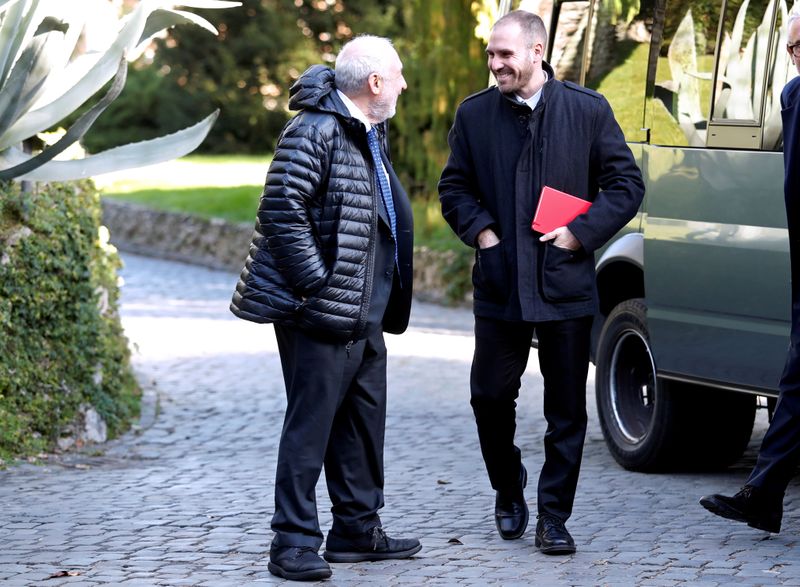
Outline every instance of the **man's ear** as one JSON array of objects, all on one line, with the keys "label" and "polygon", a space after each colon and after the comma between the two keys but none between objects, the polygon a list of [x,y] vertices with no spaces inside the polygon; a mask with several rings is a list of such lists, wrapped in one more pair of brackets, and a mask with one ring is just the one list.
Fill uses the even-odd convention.
[{"label": "man's ear", "polygon": [[375,73],[371,73],[368,78],[368,84],[370,92],[374,95],[380,94],[383,82],[379,74]]}]

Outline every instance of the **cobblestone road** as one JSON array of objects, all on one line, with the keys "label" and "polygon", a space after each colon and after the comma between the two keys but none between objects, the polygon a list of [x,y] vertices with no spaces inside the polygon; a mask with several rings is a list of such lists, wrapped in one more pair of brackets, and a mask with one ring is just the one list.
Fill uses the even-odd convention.
[{"label": "cobblestone road", "polygon": [[[159,397],[157,416],[151,400],[146,407],[141,429],[92,452],[0,471],[0,582],[4,585],[172,585],[233,586],[280,582],[266,571],[276,448],[285,403],[272,328],[236,320],[226,309],[236,276],[185,265],[125,255],[122,314],[133,347],[135,368],[149,398]],[[605,450],[593,407],[575,512],[568,525],[580,548],[576,556],[551,558],[539,554],[533,544],[532,526],[520,541],[502,541],[495,532],[492,517],[493,495],[482,465],[468,399],[468,375],[472,344],[470,311],[416,303],[409,333],[389,339],[389,398],[386,448],[386,506],[381,515],[389,534],[419,536],[424,548],[414,560],[334,566],[334,577],[326,585],[617,585],[621,586],[800,585],[800,514],[800,482],[790,486],[783,534],[773,536],[709,515],[696,502],[707,491],[735,491],[745,478],[766,426],[760,413],[751,448],[739,464],[724,474],[642,475],[621,470]],[[542,457],[541,379],[534,358],[525,376],[520,406],[517,438],[529,471],[538,471]],[[329,503],[320,482],[319,502],[322,527],[330,525]],[[535,512],[534,482],[526,494]]]}]

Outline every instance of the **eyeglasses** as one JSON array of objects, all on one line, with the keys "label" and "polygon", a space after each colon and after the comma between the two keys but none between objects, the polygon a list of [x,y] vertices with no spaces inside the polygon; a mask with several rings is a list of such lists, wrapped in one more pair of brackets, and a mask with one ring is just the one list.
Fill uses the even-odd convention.
[{"label": "eyeglasses", "polygon": [[787,45],[787,50],[791,52],[795,58],[800,58],[800,42],[797,43],[791,45]]}]

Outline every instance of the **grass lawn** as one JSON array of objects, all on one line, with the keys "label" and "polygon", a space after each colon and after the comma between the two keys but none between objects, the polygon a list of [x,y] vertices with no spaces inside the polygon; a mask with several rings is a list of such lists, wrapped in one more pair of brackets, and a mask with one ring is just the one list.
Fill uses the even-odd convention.
[{"label": "grass lawn", "polygon": [[[254,222],[264,180],[271,156],[225,155],[191,155],[180,159],[144,168],[123,171],[101,177],[96,181],[104,196],[141,204],[157,209],[195,214],[204,217],[214,217],[236,222]],[[442,218],[438,200],[418,200],[412,202],[415,217],[416,243],[438,250],[446,250],[463,247]]]},{"label": "grass lawn", "polygon": [[124,193],[104,192],[104,196],[113,197],[147,206],[152,208],[176,212],[184,212],[210,218],[216,217],[235,222],[254,221],[260,193],[260,185],[241,185],[239,186],[204,186],[145,188],[132,190]]},{"label": "grass lawn", "polygon": [[216,217],[236,222],[251,222],[254,218],[263,182],[271,156],[232,155],[191,155],[183,158],[148,167],[121,171],[98,178],[97,183],[105,197],[112,197],[145,205],[158,209],[190,213],[205,217]]}]

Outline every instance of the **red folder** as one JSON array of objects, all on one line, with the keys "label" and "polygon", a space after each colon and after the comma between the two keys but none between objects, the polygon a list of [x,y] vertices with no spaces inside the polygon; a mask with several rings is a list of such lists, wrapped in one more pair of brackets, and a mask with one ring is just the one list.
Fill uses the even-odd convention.
[{"label": "red folder", "polygon": [[542,190],[532,224],[532,229],[537,232],[545,234],[559,227],[566,225],[579,215],[586,212],[592,206],[590,202],[544,185]]}]

